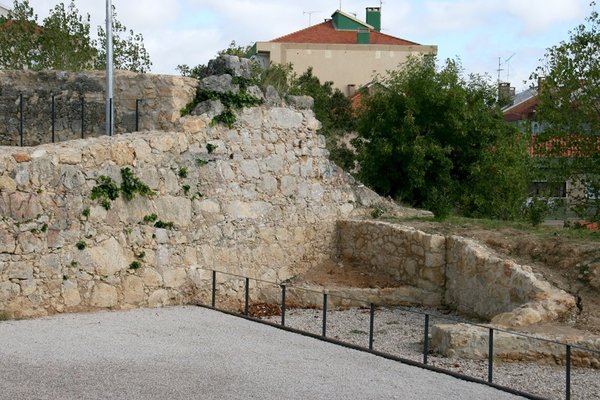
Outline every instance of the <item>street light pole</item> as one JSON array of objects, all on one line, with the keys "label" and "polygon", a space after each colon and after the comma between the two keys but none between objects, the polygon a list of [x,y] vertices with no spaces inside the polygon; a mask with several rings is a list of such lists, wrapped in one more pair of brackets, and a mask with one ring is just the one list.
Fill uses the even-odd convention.
[{"label": "street light pole", "polygon": [[113,108],[114,110],[113,97],[113,50],[112,27],[112,15],[113,13],[111,0],[106,0],[106,126],[106,134],[111,137],[114,129],[114,115]]}]

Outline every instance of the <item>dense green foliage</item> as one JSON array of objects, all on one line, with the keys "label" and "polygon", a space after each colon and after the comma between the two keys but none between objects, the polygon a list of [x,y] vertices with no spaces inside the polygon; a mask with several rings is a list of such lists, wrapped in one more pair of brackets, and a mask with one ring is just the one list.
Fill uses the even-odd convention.
[{"label": "dense green foliage", "polygon": [[[6,17],[0,17],[0,69],[21,69],[40,70],[49,69],[77,71],[96,68],[101,69],[105,66],[105,34],[103,27],[98,27],[98,40],[92,40],[90,34],[90,15],[81,16],[73,0],[66,6],[61,2],[51,10],[49,16],[39,25],[37,16],[27,0],[14,0],[13,7]],[[149,56],[144,47],[142,36],[126,29],[117,19],[114,12],[113,25],[114,61],[116,69],[126,69],[138,72],[148,72],[151,65]]]},{"label": "dense green foliage", "polygon": [[[537,147],[538,177],[551,183],[571,181],[574,189],[570,194],[570,206],[581,217],[596,221],[600,221],[600,15],[593,10],[586,22],[571,31],[569,40],[547,49],[543,65],[538,68],[532,76],[533,81],[542,81],[536,118],[543,128],[543,132],[536,138]],[[595,7],[595,3],[591,2],[591,7]]]},{"label": "dense green foliage", "polygon": [[517,217],[524,203],[528,181],[526,144],[520,134],[506,124],[496,103],[495,89],[479,76],[463,78],[460,65],[450,60],[438,71],[434,57],[412,58],[400,70],[393,72],[383,80],[384,89],[378,90],[364,101],[358,123],[359,138],[355,142],[358,148],[360,168],[359,177],[378,192],[414,206],[430,209],[440,218],[454,211],[467,215],[509,219]]}]

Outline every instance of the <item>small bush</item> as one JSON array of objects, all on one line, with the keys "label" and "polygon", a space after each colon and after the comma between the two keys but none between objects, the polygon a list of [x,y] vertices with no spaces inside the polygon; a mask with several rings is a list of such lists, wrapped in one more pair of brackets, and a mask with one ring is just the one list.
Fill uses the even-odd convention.
[{"label": "small bush", "polygon": [[188,194],[190,189],[190,185],[185,184],[185,185],[182,186],[182,188],[184,192],[185,196],[186,195]]},{"label": "small bush", "polygon": [[381,217],[384,213],[384,210],[380,208],[376,208],[371,211],[371,216],[373,219],[377,219]]},{"label": "small bush", "polygon": [[525,219],[533,226],[538,226],[544,221],[550,210],[547,200],[540,198],[533,198],[526,207],[525,212]]},{"label": "small bush", "polygon": [[208,161],[201,159],[196,159],[196,165],[200,167],[208,164]]},{"label": "small bush", "polygon": [[146,254],[145,251],[142,251],[136,255],[137,258],[142,259],[144,258]]},{"label": "small bush", "polygon": [[81,240],[76,243],[76,248],[79,250],[84,250],[87,246],[86,242],[82,240]]},{"label": "small bush", "polygon": [[140,268],[142,264],[138,261],[137,260],[132,262],[131,262],[129,266],[129,269],[136,270]]},{"label": "small bush", "polygon": [[186,167],[181,167],[178,172],[178,176],[181,178],[187,178],[188,176],[188,171]]},{"label": "small bush", "polygon": [[172,222],[166,222],[159,220],[153,225],[157,228],[170,230],[174,228],[174,223]]},{"label": "small bush", "polygon": [[209,154],[211,154],[216,150],[218,146],[210,143],[207,143],[206,146],[206,148]]},{"label": "small bush", "polygon": [[153,223],[157,221],[158,217],[154,212],[153,214],[147,215],[143,217],[144,222],[149,223]]},{"label": "small bush", "polygon": [[84,217],[89,218],[90,214],[90,208],[85,208],[82,212],[82,214]]}]

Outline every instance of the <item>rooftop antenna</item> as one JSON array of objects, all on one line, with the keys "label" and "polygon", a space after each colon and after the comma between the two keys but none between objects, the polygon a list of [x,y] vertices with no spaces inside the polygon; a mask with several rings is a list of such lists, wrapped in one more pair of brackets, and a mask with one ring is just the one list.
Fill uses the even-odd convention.
[{"label": "rooftop antenna", "polygon": [[339,0],[339,10],[342,10],[342,0]]},{"label": "rooftop antenna", "polygon": [[502,66],[507,66],[507,81],[509,80],[510,68],[510,61],[516,54],[517,53],[513,53],[511,56],[504,60],[504,63],[502,63],[502,58],[498,56],[498,68],[497,73],[498,71],[498,76],[497,80],[499,85],[501,81],[501,72],[505,70]]},{"label": "rooftop antenna", "polygon": [[509,82],[510,82],[510,61],[517,53],[515,52],[509,57],[505,60],[505,64],[507,67],[507,77],[506,81]]},{"label": "rooftop antenna", "polygon": [[303,15],[308,15],[309,17],[309,26],[312,26],[312,14],[319,13],[319,11],[303,11]]}]

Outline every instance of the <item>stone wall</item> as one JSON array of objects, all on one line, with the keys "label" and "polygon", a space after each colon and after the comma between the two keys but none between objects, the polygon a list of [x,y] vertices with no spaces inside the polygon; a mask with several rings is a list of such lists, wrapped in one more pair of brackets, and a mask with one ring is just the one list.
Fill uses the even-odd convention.
[{"label": "stone wall", "polygon": [[409,290],[410,297],[403,300],[408,303],[438,306],[442,304],[445,290],[445,236],[427,234],[412,228],[398,225],[376,222],[344,220],[338,222],[338,256],[345,264],[362,266],[379,273],[388,275],[397,281],[416,290]]},{"label": "stone wall", "polygon": [[[366,212],[365,208],[382,199],[355,182],[328,160],[323,137],[316,134],[320,125],[311,111],[262,107],[242,110],[234,129],[211,125],[206,117],[187,117],[180,121],[181,132],[148,132],[96,138],[23,148],[0,148],[0,313],[21,317],[37,316],[58,312],[108,308],[116,309],[195,302],[200,290],[206,290],[209,276],[202,268],[213,268],[272,281],[282,281],[335,254],[336,220]],[[89,196],[100,175],[111,176],[118,184],[123,167],[128,167],[157,194],[153,198],[137,197],[128,202],[119,196],[108,211]],[[157,228],[143,218],[152,214],[175,225],[173,229]],[[134,261],[140,262],[140,269],[130,268]],[[216,148],[211,154],[206,147],[209,143]]]},{"label": "stone wall", "polygon": [[[0,145],[20,145],[19,130],[20,125],[19,96],[23,94],[24,124],[24,145],[29,146],[52,142],[52,95],[55,95],[55,141],[63,141],[82,137],[82,98],[83,100],[83,131],[84,137],[105,135],[105,73],[101,71],[91,71],[80,73],[53,71],[34,72],[30,71],[0,71]],[[136,127],[136,99],[142,100],[139,104],[139,130],[174,130],[179,119],[181,109],[194,97],[197,83],[194,79],[172,76],[145,74],[138,74],[126,71],[116,71],[114,85],[115,133],[134,132]]]},{"label": "stone wall", "polygon": [[546,321],[554,321],[569,315],[577,308],[574,297],[554,287],[534,274],[529,266],[519,265],[512,261],[499,258],[490,250],[471,240],[460,237],[429,234],[411,228],[385,222],[347,220],[338,222],[338,256],[343,262],[386,273],[395,278],[399,282],[414,289],[410,291],[414,304],[443,305],[468,315],[489,320],[498,325],[515,327],[530,325]]}]

